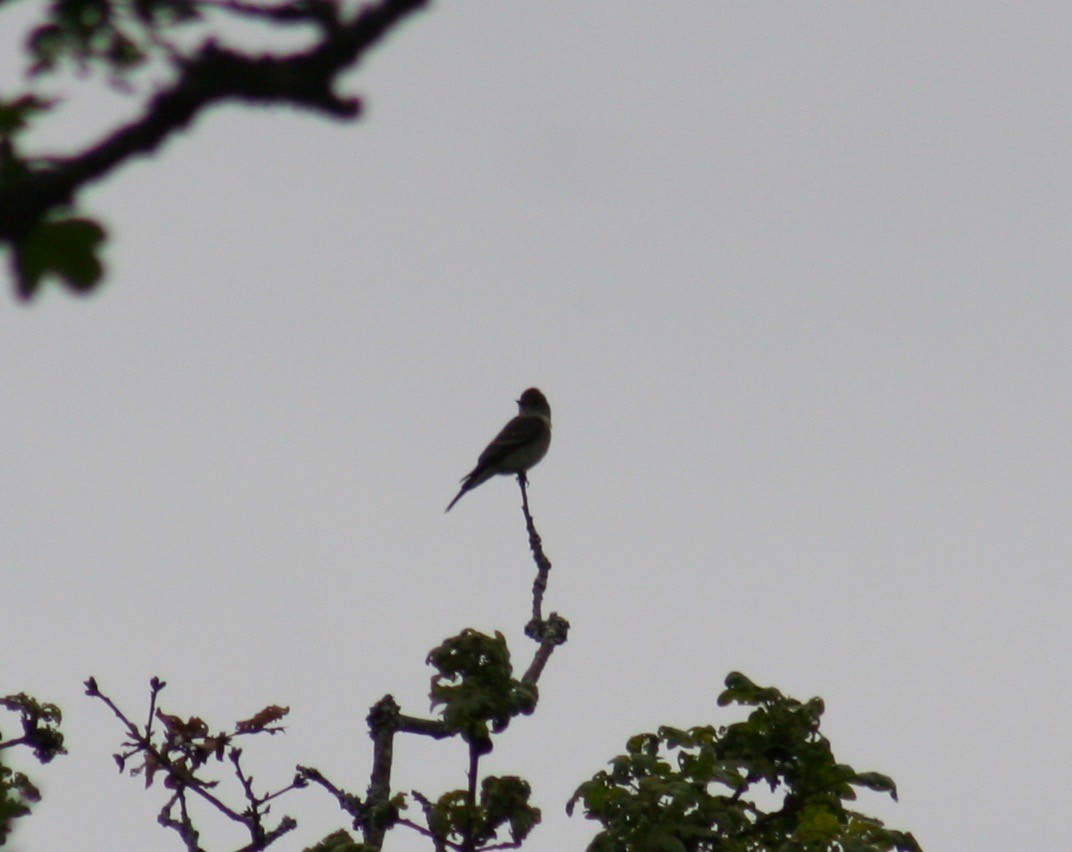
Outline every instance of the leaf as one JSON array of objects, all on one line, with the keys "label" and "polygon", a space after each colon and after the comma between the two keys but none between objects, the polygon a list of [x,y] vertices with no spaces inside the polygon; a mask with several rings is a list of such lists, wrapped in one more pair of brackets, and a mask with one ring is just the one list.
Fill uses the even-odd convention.
[{"label": "leaf", "polygon": [[32,114],[45,112],[57,102],[53,100],[46,100],[33,95],[24,95],[16,100],[10,101],[0,100],[0,139],[12,136],[19,131],[25,129]]},{"label": "leaf", "polygon": [[724,681],[726,689],[719,695],[717,702],[719,706],[725,706],[731,703],[737,703],[748,706],[753,706],[765,703],[778,702],[784,698],[778,690],[771,687],[760,687],[740,672],[731,672]]},{"label": "leaf", "polygon": [[326,837],[314,846],[307,848],[304,852],[364,852],[369,849],[365,844],[357,843],[346,830],[339,829]]},{"label": "leaf", "polygon": [[849,783],[860,786],[879,792],[888,792],[896,802],[897,798],[896,786],[892,778],[883,774],[876,772],[859,773],[849,779]]},{"label": "leaf", "polygon": [[[724,726],[660,727],[657,734],[637,734],[626,742],[627,753],[611,759],[609,771],[600,771],[577,789],[566,808],[571,815],[581,805],[585,817],[601,824],[603,828],[587,848],[593,852],[632,850],[679,852],[696,849],[753,850],[841,850],[845,852],[920,851],[911,835],[883,828],[880,821],[846,810],[845,802],[856,798],[855,786],[896,794],[892,779],[876,772],[857,774],[850,765],[836,762],[829,741],[819,731],[825,704],[818,697],[802,702],[735,672],[728,676],[719,702],[748,708],[747,719]],[[769,785],[774,796],[747,795],[757,785]]]},{"label": "leaf", "polygon": [[45,276],[56,275],[73,291],[83,293],[91,291],[103,276],[103,266],[96,251],[105,237],[105,230],[96,221],[80,218],[62,220],[42,223],[16,246],[16,266],[18,273],[18,293],[24,298],[32,298]]},{"label": "leaf", "polygon": [[236,730],[241,733],[252,733],[264,730],[271,724],[279,720],[289,713],[289,706],[269,705],[255,714],[251,718],[236,722]]}]

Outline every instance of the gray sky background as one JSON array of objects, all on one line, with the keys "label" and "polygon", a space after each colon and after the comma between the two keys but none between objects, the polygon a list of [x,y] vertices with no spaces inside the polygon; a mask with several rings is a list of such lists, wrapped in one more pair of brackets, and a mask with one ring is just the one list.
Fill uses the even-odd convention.
[{"label": "gray sky background", "polygon": [[[714,701],[729,670],[827,704],[824,727],[841,761],[894,776],[902,801],[863,794],[859,807],[915,834],[926,850],[1059,849],[1067,845],[1072,555],[1072,287],[1072,9],[1067,4],[490,2],[439,2],[394,35],[350,80],[368,104],[365,121],[345,126],[286,110],[215,109],[155,158],[128,166],[84,199],[110,226],[108,285],[96,298],[77,301],[51,287],[33,306],[0,306],[3,693],[25,691],[63,706],[71,755],[32,772],[46,798],[16,834],[14,849],[179,849],[178,839],[154,823],[165,792],[115,773],[120,726],[80,688],[90,673],[132,714],[144,714],[149,676],[165,677],[164,709],[222,726],[273,702],[292,706],[287,735],[246,749],[262,786],[283,784],[300,761],[363,793],[370,755],[363,715],[387,691],[415,714],[427,711],[425,652],[465,626],[507,632],[519,668],[533,652],[523,635],[532,578],[514,483],[498,478],[442,514],[458,482],[529,384],[546,391],[556,418],[553,449],[532,475],[531,504],[554,566],[547,601],[574,629],[545,672],[537,715],[514,722],[485,768],[529,777],[545,816],[532,850],[582,849],[594,828],[562,812],[567,797],[641,730],[736,720]],[[421,741],[399,746],[396,781],[434,793],[464,783],[462,747]],[[123,105],[97,98],[42,127],[40,147],[58,151],[95,136]],[[302,825],[280,850],[300,849],[345,822],[326,795],[311,791],[282,804]],[[231,849],[241,837],[206,815],[205,841]],[[14,83],[14,29],[3,24],[3,85]],[[426,849],[400,832],[390,848]]]}]

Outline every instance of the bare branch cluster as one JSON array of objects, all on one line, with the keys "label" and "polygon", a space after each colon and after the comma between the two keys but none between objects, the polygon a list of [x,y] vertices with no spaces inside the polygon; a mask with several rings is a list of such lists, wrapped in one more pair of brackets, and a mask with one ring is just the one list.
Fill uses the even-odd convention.
[{"label": "bare branch cluster", "polygon": [[[291,782],[272,792],[261,794],[255,792],[253,779],[242,766],[242,749],[234,744],[239,738],[263,734],[273,735],[284,730],[277,722],[289,712],[289,708],[272,705],[260,710],[250,718],[236,722],[230,731],[212,732],[205,721],[195,716],[187,718],[165,713],[158,706],[158,697],[167,684],[155,676],[150,682],[150,702],[146,721],[141,727],[127,716],[91,677],[85,682],[86,694],[103,702],[125,727],[126,735],[122,750],[113,756],[120,771],[129,769],[130,775],[143,777],[148,789],[160,775],[164,787],[173,792],[157,816],[160,824],[177,832],[189,852],[204,852],[190,809],[191,796],[203,801],[230,820],[244,827],[249,835],[249,843],[238,852],[260,852],[298,826],[293,818],[284,815],[273,827],[267,821],[272,802],[292,790],[306,785],[305,779],[296,775]],[[227,764],[242,793],[242,805],[228,804],[219,792],[220,780],[208,774],[211,769]]]}]

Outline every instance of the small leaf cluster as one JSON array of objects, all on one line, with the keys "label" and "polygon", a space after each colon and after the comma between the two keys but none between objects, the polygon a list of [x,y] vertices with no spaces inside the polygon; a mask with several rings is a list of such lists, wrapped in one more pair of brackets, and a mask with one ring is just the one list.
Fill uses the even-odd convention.
[{"label": "small leaf cluster", "polygon": [[[22,735],[15,740],[0,743],[0,747],[17,744],[30,746],[40,763],[48,763],[59,755],[67,753],[64,744],[64,735],[58,730],[62,720],[62,714],[58,706],[51,703],[41,702],[25,693],[20,693],[0,698],[0,707],[19,714],[22,731]],[[0,741],[4,737],[0,733]]]},{"label": "small leaf cluster", "polygon": [[124,74],[143,64],[155,46],[160,46],[159,31],[173,25],[199,18],[199,13],[192,0],[53,0],[48,10],[46,21],[30,32],[28,50],[33,62],[29,72],[36,75],[55,71],[64,61],[71,61],[79,71],[85,72],[94,67],[103,67],[110,74]]},{"label": "small leaf cluster", "polygon": [[348,832],[340,829],[325,838],[314,846],[305,848],[304,852],[379,852],[379,849],[364,843],[355,842]]},{"label": "small leaf cluster", "polygon": [[538,691],[535,684],[513,678],[509,650],[504,636],[498,632],[491,636],[467,628],[456,636],[448,639],[429,653],[427,662],[437,670],[431,681],[430,699],[433,709],[438,708],[444,723],[484,754],[491,750],[491,733],[504,732],[513,716],[532,714],[538,699]]},{"label": "small leaf cluster", "polygon": [[740,673],[730,673],[717,703],[753,708],[746,720],[723,727],[699,726],[685,730],[666,727],[628,739],[626,753],[610,761],[610,771],[601,771],[578,788],[566,810],[582,802],[586,816],[604,826],[589,846],[590,852],[680,852],[786,850],[838,852],[921,852],[912,834],[885,828],[881,822],[847,808],[845,802],[855,800],[857,786],[897,796],[893,780],[876,772],[859,772],[835,760],[828,740],[818,731],[824,708],[821,698],[801,702],[769,687],[759,687]]},{"label": "small leaf cluster", "polygon": [[[55,101],[32,94],[26,94],[10,100],[0,100],[0,143],[7,147],[19,132],[25,131],[30,125],[31,119],[49,110],[55,105]],[[6,161],[0,161],[0,165],[10,168],[14,162]]]},{"label": "small leaf cluster", "polygon": [[[433,842],[435,850],[458,850],[462,852],[519,847],[541,821],[541,810],[530,803],[531,786],[518,776],[480,776],[480,759],[492,750],[492,736],[504,732],[514,716],[532,714],[539,698],[534,675],[515,679],[506,639],[499,631],[490,636],[467,628],[430,651],[426,662],[435,669],[430,688],[430,703],[439,718],[427,719],[403,714],[392,696],[386,695],[370,709],[367,719],[374,746],[373,766],[367,796],[363,798],[336,785],[312,767],[298,766],[300,777],[331,792],[342,809],[354,818],[353,827],[362,831],[368,849],[379,849],[387,832],[397,827],[412,829]],[[407,794],[390,791],[390,776],[396,734],[423,736],[438,740],[459,737],[468,744],[467,787],[448,791],[434,798],[416,789]],[[335,832],[309,852],[360,852],[367,847],[355,843],[347,832]],[[424,823],[406,815],[410,798],[422,807]]]},{"label": "small leaf cluster", "polygon": [[435,804],[422,799],[429,833],[441,843],[460,848],[467,842],[471,848],[477,849],[504,842],[498,833],[503,829],[508,829],[512,846],[519,846],[541,820],[541,810],[529,804],[531,789],[527,781],[517,776],[488,776],[482,780],[478,801],[470,805],[466,790],[456,790],[445,793]]},{"label": "small leaf cluster", "polygon": [[99,249],[105,238],[105,231],[99,223],[90,219],[78,217],[62,217],[38,223],[15,249],[14,262],[19,281],[20,295],[28,298],[36,292],[44,278],[51,276],[59,279],[71,290],[77,293],[89,293],[101,279],[104,267],[99,256]]},{"label": "small leaf cluster", "polygon": [[[27,222],[19,240],[12,245],[12,262],[20,297],[31,298],[38,290],[43,280],[51,276],[57,278],[75,293],[88,293],[99,283],[103,274],[100,249],[106,235],[103,227],[94,220],[71,216],[67,209],[57,206],[45,216]],[[52,108],[56,102],[33,95],[26,95],[10,100],[0,100],[0,189],[30,183],[34,174],[31,164],[17,154],[16,138],[29,127],[32,120]]]},{"label": "small leaf cluster", "polygon": [[[0,731],[0,750],[22,746],[30,748],[39,762],[48,763],[57,756],[67,753],[64,744],[64,735],[58,730],[62,720],[61,710],[54,704],[41,702],[25,693],[0,697],[0,707],[18,714],[22,734],[6,740]],[[12,821],[31,812],[30,804],[40,800],[40,792],[26,774],[11,769],[0,762],[0,846],[4,845],[12,828]]]},{"label": "small leaf cluster", "polygon": [[31,811],[30,804],[40,801],[40,791],[23,772],[15,772],[0,762],[0,846],[4,846],[13,827],[12,823],[14,819],[28,815]]}]

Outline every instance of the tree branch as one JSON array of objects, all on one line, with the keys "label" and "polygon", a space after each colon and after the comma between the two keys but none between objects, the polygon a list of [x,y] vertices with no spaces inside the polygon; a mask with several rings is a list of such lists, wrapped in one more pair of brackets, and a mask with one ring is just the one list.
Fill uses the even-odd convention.
[{"label": "tree branch", "polygon": [[527,475],[521,471],[517,476],[522,498],[522,509],[525,520],[529,543],[537,570],[537,574],[533,586],[533,620],[542,621],[542,601],[548,582],[548,576],[552,565],[542,548],[542,540],[535,527],[533,518],[529,509],[527,494]]},{"label": "tree branch", "polygon": [[[192,58],[176,60],[180,72],[177,81],[150,100],[141,118],[119,129],[77,156],[40,161],[35,167],[7,172],[0,184],[0,242],[19,243],[53,208],[71,205],[78,190],[104,176],[133,156],[154,152],[170,135],[185,128],[205,107],[228,99],[262,104],[279,103],[316,110],[338,119],[353,119],[361,112],[358,99],[341,97],[333,91],[337,76],[353,65],[403,19],[428,4],[428,0],[383,0],[366,8],[350,21],[323,26],[324,38],[309,50],[291,55],[250,57],[223,47],[209,39]],[[270,15],[278,19],[296,17],[301,9],[306,18],[326,22],[326,3],[285,6]],[[233,11],[249,13],[253,7],[237,2],[220,5]]]},{"label": "tree branch", "polygon": [[529,544],[537,570],[533,586],[533,596],[532,617],[525,628],[526,635],[538,642],[539,646],[529,667],[522,678],[524,682],[536,684],[555,647],[567,642],[569,622],[553,611],[546,621],[542,616],[542,605],[552,565],[542,548],[542,540],[536,529],[529,507],[527,495],[527,476],[522,472],[517,475],[522,499],[522,509],[528,535]]},{"label": "tree branch", "polygon": [[373,765],[366,797],[365,820],[362,828],[366,843],[378,849],[382,846],[386,831],[396,815],[390,806],[394,735],[399,726],[400,707],[391,695],[387,695],[370,709],[367,719],[374,750]]},{"label": "tree branch", "polygon": [[465,852],[475,852],[477,828],[476,822],[477,816],[477,798],[476,793],[481,750],[477,743],[469,742],[469,761],[467,773],[467,786],[466,793],[467,817],[464,837],[460,848]]},{"label": "tree branch", "polygon": [[531,620],[525,629],[526,635],[540,643],[529,667],[521,678],[523,682],[534,684],[538,682],[543,670],[555,648],[568,640],[569,622],[553,611],[547,620],[543,621]]},{"label": "tree branch", "polygon": [[[297,827],[297,821],[285,815],[273,829],[266,828],[264,818],[270,809],[266,804],[293,789],[305,786],[305,778],[297,775],[288,786],[259,797],[254,791],[253,778],[241,767],[242,750],[233,746],[229,750],[228,755],[247,804],[243,811],[232,808],[210,790],[218,785],[219,781],[207,780],[195,773],[214,756],[222,762],[225,746],[239,736],[277,732],[282,729],[269,724],[284,715],[290,709],[271,705],[249,719],[237,722],[235,732],[210,735],[208,727],[198,716],[187,720],[166,714],[157,709],[158,695],[167,684],[155,676],[151,681],[150,713],[143,731],[102,691],[95,679],[90,677],[85,683],[87,695],[101,700],[127,729],[126,751],[114,756],[121,772],[125,770],[127,761],[140,754],[144,762],[130,771],[134,774],[143,773],[148,788],[158,772],[165,774],[165,785],[175,791],[157,816],[161,826],[173,829],[179,834],[189,852],[203,852],[199,843],[199,833],[194,825],[188,809],[187,792],[191,791],[231,820],[245,826],[251,841],[238,852],[260,852]],[[153,720],[163,723],[162,743],[154,743]]]}]

